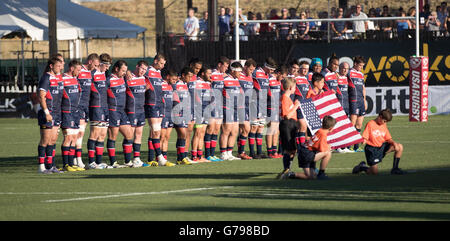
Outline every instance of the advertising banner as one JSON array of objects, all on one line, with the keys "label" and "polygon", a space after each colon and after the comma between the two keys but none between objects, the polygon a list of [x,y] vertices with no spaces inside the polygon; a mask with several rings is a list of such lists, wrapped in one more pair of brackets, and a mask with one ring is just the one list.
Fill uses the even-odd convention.
[{"label": "advertising banner", "polygon": [[411,57],[410,60],[410,107],[409,120],[413,122],[426,122],[428,119],[428,61],[428,57],[421,57]]}]

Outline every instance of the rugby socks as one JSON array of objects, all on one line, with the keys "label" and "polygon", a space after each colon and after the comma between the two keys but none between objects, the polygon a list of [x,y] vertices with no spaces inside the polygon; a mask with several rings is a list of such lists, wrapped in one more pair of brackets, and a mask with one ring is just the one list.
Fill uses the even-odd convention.
[{"label": "rugby socks", "polygon": [[75,151],[75,157],[77,158],[81,158],[82,156],[82,149],[80,148],[76,148]]},{"label": "rugby socks", "polygon": [[133,140],[129,139],[124,139],[122,144],[123,148],[124,155],[125,161],[125,163],[129,163],[131,161],[133,153]]},{"label": "rugby socks", "polygon": [[209,152],[210,156],[215,156],[215,152],[217,141],[217,137],[219,137],[215,134],[211,134],[211,139],[210,154]]},{"label": "rugby socks", "polygon": [[197,159],[197,150],[191,150],[191,157],[193,161],[196,157]]},{"label": "rugby socks", "polygon": [[74,166],[74,160],[76,149],[75,151],[75,146],[70,146],[70,149],[68,159],[69,166]]},{"label": "rugby socks", "polygon": [[254,156],[255,152],[254,150],[255,138],[256,133],[252,133],[250,132],[248,136],[249,144],[249,152],[250,156]]},{"label": "rugby socks", "polygon": [[398,169],[399,167],[398,168],[399,164],[400,158],[398,158],[394,156],[393,165],[393,169]]},{"label": "rugby socks", "polygon": [[53,160],[53,151],[54,145],[47,145],[46,149],[45,147],[46,163],[45,162],[46,169],[50,169],[53,165],[54,167]]},{"label": "rugby socks", "polygon": [[133,143],[133,157],[135,158],[140,157],[140,152],[141,144],[135,143]]},{"label": "rugby socks", "polygon": [[69,158],[70,146],[61,146],[62,157],[63,161],[63,167],[69,164],[69,160],[68,160]]},{"label": "rugby socks", "polygon": [[160,156],[161,155],[162,155],[160,147],[160,139],[153,138],[152,141],[152,142],[154,149],[156,157]]},{"label": "rugby socks", "polygon": [[181,161],[186,157],[185,154],[185,144],[186,140],[184,139],[179,139],[181,138],[177,139],[176,145],[177,151],[177,161]]},{"label": "rugby socks", "polygon": [[148,162],[154,161],[155,158],[154,153],[154,147],[152,141],[152,139],[150,138],[148,138]]},{"label": "rugby socks", "polygon": [[107,142],[107,149],[110,162],[111,167],[116,161],[116,155],[115,151],[116,153],[115,146],[115,140],[112,140],[108,139]]},{"label": "rugby socks", "polygon": [[[38,146],[38,164],[45,164],[46,151],[46,147],[39,145]],[[46,169],[50,169],[52,167],[47,168],[48,166],[46,165]]]},{"label": "rugby socks", "polygon": [[203,154],[203,150],[202,149],[198,149],[197,152],[197,158],[200,159],[202,158]]},{"label": "rugby socks", "polygon": [[211,153],[210,149],[211,145],[211,134],[207,134],[207,132],[204,137],[205,151],[205,158],[207,158],[212,155],[209,153]]},{"label": "rugby socks", "polygon": [[262,153],[262,146],[263,140],[262,133],[256,133],[256,139],[257,151],[257,155],[261,155]]},{"label": "rugby socks", "polygon": [[239,135],[238,144],[238,154],[241,154],[245,152],[245,146],[247,141],[247,137],[242,135]]},{"label": "rugby socks", "polygon": [[95,143],[95,147],[96,161],[95,159],[96,164],[101,164],[104,148],[104,142],[96,141]]},{"label": "rugby socks", "polygon": [[88,155],[88,159],[90,165],[92,163],[95,162],[95,142],[97,141],[89,139],[88,139],[87,143]]}]

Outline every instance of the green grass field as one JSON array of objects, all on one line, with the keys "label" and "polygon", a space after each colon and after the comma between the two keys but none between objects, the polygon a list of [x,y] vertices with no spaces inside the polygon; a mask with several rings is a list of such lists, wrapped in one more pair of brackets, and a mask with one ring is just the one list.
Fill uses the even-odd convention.
[{"label": "green grass field", "polygon": [[[0,220],[107,220],[228,221],[233,220],[241,221],[254,220],[258,221],[351,220],[450,220],[450,116],[431,116],[428,123],[411,123],[404,116],[396,118],[389,124],[391,133],[396,140],[404,145],[405,151],[400,163],[401,168],[411,173],[403,176],[393,176],[389,174],[392,164],[392,154],[388,155],[380,165],[381,176],[351,175],[352,167],[364,159],[364,153],[334,154],[327,171],[331,179],[323,181],[275,180],[276,175],[282,168],[281,159],[229,161],[197,164],[188,166],[109,169],[46,175],[37,173],[37,145],[39,138],[39,131],[36,120],[18,119],[0,119]],[[174,160],[176,154],[175,143],[171,141],[169,151],[169,160]],[[57,148],[57,162],[61,163],[60,150],[61,136]],[[147,149],[144,144],[142,156],[146,157]],[[123,157],[121,152],[117,157],[122,163]],[[295,159],[294,170],[299,170]],[[104,161],[109,162],[105,152]],[[374,118],[367,116],[366,121]]]}]

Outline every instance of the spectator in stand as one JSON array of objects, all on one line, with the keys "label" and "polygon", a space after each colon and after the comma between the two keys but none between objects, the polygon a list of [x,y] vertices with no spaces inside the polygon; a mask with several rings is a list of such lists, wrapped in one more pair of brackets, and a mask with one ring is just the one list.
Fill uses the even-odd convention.
[{"label": "spectator in stand", "polygon": [[426,20],[427,20],[431,13],[430,10],[430,6],[429,4],[425,4],[423,7],[423,11],[419,13],[420,21],[422,29],[424,25]]},{"label": "spectator in stand", "polygon": [[[411,24],[409,20],[396,20],[397,30],[397,34],[399,38],[404,37],[405,33],[405,30],[411,29]],[[406,15],[405,11],[400,11],[398,15],[400,17],[405,17]]]},{"label": "spectator in stand", "polygon": [[[292,24],[287,22],[282,22],[284,23],[277,23],[276,25],[276,29],[277,39],[285,40],[289,40],[291,38],[290,34],[292,30]],[[281,11],[282,14],[280,19],[283,20],[285,19],[289,19],[288,13],[288,9],[284,8]]]},{"label": "spectator in stand", "polygon": [[[297,33],[297,37],[298,39],[302,39],[306,40],[310,38],[309,37],[308,33],[310,28],[309,27],[311,22],[300,22],[296,24]],[[301,12],[300,17],[302,19],[306,19],[306,14],[305,12]]]},{"label": "spectator in stand", "polygon": [[[280,19],[280,18],[277,13],[277,9],[273,9],[270,11],[269,18],[267,19],[272,20],[276,20]],[[276,24],[274,23],[269,23],[269,31],[275,31],[276,29]]]},{"label": "spectator in stand", "polygon": [[220,8],[220,13],[218,17],[219,33],[219,34],[222,38],[224,35],[228,35],[230,32],[230,16],[226,14],[226,9],[223,7]]},{"label": "spectator in stand", "polygon": [[[341,39],[346,39],[346,33],[347,29],[346,24],[344,21],[339,21],[341,22],[331,22],[330,25],[331,29],[333,33],[333,38],[343,40]],[[336,19],[343,18],[344,14],[344,12],[343,8],[339,8],[337,12],[336,13]]]},{"label": "spectator in stand", "polygon": [[[248,36],[247,23],[243,23],[239,24],[239,30],[240,40],[244,41],[248,41]],[[239,21],[246,21],[248,20],[247,16],[246,16],[242,14],[242,10],[240,7],[238,10]]]},{"label": "spectator in stand", "polygon": [[450,13],[450,6],[448,7],[447,8],[447,13],[448,13],[445,24],[446,26],[446,33],[445,33],[447,37],[450,35],[449,24],[450,26],[450,15],[449,17]]},{"label": "spectator in stand", "polygon": [[437,17],[437,12],[433,11],[429,16],[425,23],[425,29],[429,31],[432,31],[438,33],[440,28],[441,23]]},{"label": "spectator in stand", "polygon": [[[392,20],[382,20],[384,21],[379,21],[379,29],[382,31],[385,38],[392,38],[393,22]],[[381,17],[391,17],[391,15],[389,13],[389,9],[387,5],[384,5]]]},{"label": "spectator in stand", "polygon": [[[266,36],[269,31],[270,33],[269,24],[267,23],[260,23],[259,28],[259,34],[263,36]],[[256,15],[257,20],[263,20],[262,14],[259,11]]]},{"label": "spectator in stand", "polygon": [[[356,38],[363,38],[368,27],[368,22],[363,20],[355,21],[357,20],[353,21],[353,37]],[[362,7],[359,3],[357,6],[356,4],[356,9],[355,13],[351,15],[351,18],[358,19],[367,19],[367,15],[363,12],[362,11]]]},{"label": "spectator in stand", "polygon": [[[248,23],[247,26],[247,32],[249,36],[254,36],[259,35],[260,25],[259,23]],[[247,15],[249,20],[257,20],[257,18],[255,14],[253,12],[249,11]]]},{"label": "spectator in stand", "polygon": [[200,26],[199,25],[199,21],[197,17],[195,17],[195,11],[193,8],[189,8],[188,11],[188,16],[185,20],[184,25],[185,37],[189,40],[197,40],[197,34],[198,36]]},{"label": "spectator in stand", "polygon": [[201,36],[205,36],[208,35],[208,11],[204,11],[203,14],[203,18],[199,20],[199,33]]},{"label": "spectator in stand", "polygon": [[[411,17],[415,17],[416,15],[416,11],[415,7],[410,7],[412,8],[409,8],[407,15]],[[410,29],[415,29],[416,27],[416,20],[414,19],[410,20],[409,19],[410,25]]]},{"label": "spectator in stand", "polygon": [[445,33],[447,30],[447,24],[446,26],[448,15],[447,8],[447,4],[446,2],[442,2],[440,6],[440,10],[438,11],[437,12],[437,18],[441,24],[440,27],[440,29],[441,33]]},{"label": "spectator in stand", "polygon": [[[377,22],[373,21],[374,20],[371,20],[367,21],[367,30],[371,30],[373,31],[378,29],[378,25]],[[376,12],[375,8],[370,8],[369,11],[368,17],[371,18],[377,17],[376,16]]]},{"label": "spectator in stand", "polygon": [[[311,30],[316,30],[316,23],[314,22],[309,22],[310,31]],[[314,19],[310,16],[310,12],[307,8],[305,11],[306,15],[306,19]]]}]

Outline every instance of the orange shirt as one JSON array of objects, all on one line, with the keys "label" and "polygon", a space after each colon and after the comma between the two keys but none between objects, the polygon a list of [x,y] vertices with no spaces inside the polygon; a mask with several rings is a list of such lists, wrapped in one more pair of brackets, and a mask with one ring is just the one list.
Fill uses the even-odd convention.
[{"label": "orange shirt", "polygon": [[312,151],[325,152],[330,150],[330,148],[327,142],[328,131],[322,128],[321,128],[311,137],[307,144],[308,149]]},{"label": "orange shirt", "polygon": [[281,116],[282,118],[291,119],[297,120],[297,114],[295,106],[291,99],[288,95],[284,94],[283,93],[281,100]]},{"label": "orange shirt", "polygon": [[378,125],[375,120],[372,120],[367,123],[362,136],[366,140],[366,144],[371,145],[369,146],[381,147],[383,143],[392,140],[392,138],[387,127],[386,123],[382,124],[383,125]]}]

